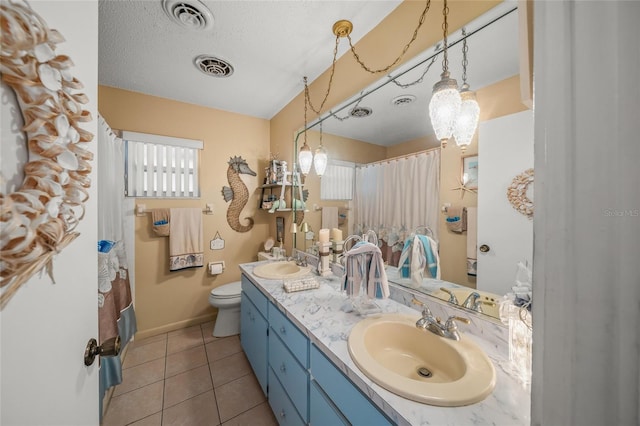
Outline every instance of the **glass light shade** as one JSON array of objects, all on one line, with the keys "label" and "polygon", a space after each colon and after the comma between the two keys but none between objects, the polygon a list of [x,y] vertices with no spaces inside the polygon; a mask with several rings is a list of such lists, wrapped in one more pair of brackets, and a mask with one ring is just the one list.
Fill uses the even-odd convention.
[{"label": "glass light shade", "polygon": [[298,161],[303,175],[307,175],[311,169],[313,159],[313,155],[310,148],[305,141],[299,152],[298,157]]},{"label": "glass light shade", "polygon": [[434,85],[432,97],[429,106],[429,111],[431,122],[437,138],[444,144],[452,135],[455,122],[460,110],[461,104],[461,99],[456,80],[449,77],[449,72],[446,71],[441,74],[441,80]]},{"label": "glass light shade", "polygon": [[296,222],[292,222],[290,226],[290,233],[296,234],[298,231],[298,226]]},{"label": "glass light shade", "polygon": [[303,222],[301,225],[301,232],[306,233],[310,231],[310,228],[307,222]]},{"label": "glass light shade", "polygon": [[322,145],[321,145],[316,149],[313,161],[314,163],[314,168],[317,174],[320,178],[324,173],[327,166],[328,157],[326,151]]},{"label": "glass light shade", "polygon": [[460,111],[454,127],[453,134],[457,145],[461,147],[463,151],[471,142],[476,131],[479,119],[480,108],[476,99],[475,92],[469,90],[469,86],[464,84],[460,93],[462,101]]}]

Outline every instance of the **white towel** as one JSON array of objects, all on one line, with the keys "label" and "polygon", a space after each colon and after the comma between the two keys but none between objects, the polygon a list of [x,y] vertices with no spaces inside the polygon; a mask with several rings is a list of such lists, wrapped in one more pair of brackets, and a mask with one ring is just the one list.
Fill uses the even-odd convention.
[{"label": "white towel", "polygon": [[477,276],[477,207],[467,207],[467,274],[470,276]]},{"label": "white towel", "polygon": [[338,207],[322,207],[322,229],[329,229],[338,228]]},{"label": "white towel", "polygon": [[203,241],[202,212],[200,208],[171,208],[170,215],[170,271],[175,271],[188,268],[203,266]]}]

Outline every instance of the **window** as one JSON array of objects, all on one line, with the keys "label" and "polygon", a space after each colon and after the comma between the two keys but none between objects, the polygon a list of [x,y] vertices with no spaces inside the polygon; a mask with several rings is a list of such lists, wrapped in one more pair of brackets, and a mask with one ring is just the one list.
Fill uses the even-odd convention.
[{"label": "window", "polygon": [[351,200],[353,196],[355,168],[355,163],[336,160],[330,160],[326,170],[321,179],[321,200]]},{"label": "window", "polygon": [[203,141],[124,131],[121,138],[125,141],[126,146],[125,165],[126,181],[125,195],[131,197],[196,198],[200,196],[198,171],[199,167],[199,152],[203,147]]}]

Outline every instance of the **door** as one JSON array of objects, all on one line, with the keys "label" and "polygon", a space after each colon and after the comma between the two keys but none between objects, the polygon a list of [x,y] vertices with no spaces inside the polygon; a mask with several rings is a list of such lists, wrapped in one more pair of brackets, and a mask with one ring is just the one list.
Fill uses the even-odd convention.
[{"label": "door", "polygon": [[[477,274],[477,289],[502,295],[511,291],[511,287],[515,284],[516,270],[518,262],[527,262],[531,268],[533,248],[533,221],[515,210],[507,200],[507,189],[515,177],[526,170],[533,167],[533,112],[529,110],[483,122],[479,125],[478,212],[477,257],[478,261]],[[533,188],[529,188],[528,194],[533,198]]]},{"label": "door", "polygon": [[[92,183],[84,217],[76,229],[81,235],[53,259],[53,275],[57,283],[53,284],[46,273],[36,275],[21,287],[0,313],[0,425],[99,425],[98,376],[98,361],[87,368],[84,364],[84,351],[89,338],[98,338],[97,307],[97,166],[93,160]],[[49,28],[58,30],[66,40],[56,46],[56,53],[69,56],[73,62],[72,75],[85,85],[80,93],[85,93],[91,102],[82,106],[91,112],[93,120],[81,126],[85,129],[97,135],[98,1],[67,2],[31,1],[30,5],[47,24]],[[15,170],[16,152],[24,149],[24,138],[13,130],[20,127],[20,112],[11,89],[3,84],[1,89],[2,143],[2,167],[3,175],[10,169],[5,167],[13,161]],[[95,153],[96,143],[95,137],[89,149]],[[3,193],[16,190],[2,187]]]}]

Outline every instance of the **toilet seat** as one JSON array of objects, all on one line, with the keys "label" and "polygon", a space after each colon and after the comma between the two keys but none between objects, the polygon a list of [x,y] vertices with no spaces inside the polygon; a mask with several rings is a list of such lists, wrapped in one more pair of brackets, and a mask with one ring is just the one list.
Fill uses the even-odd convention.
[{"label": "toilet seat", "polygon": [[220,299],[224,299],[237,298],[241,296],[241,281],[236,281],[238,282],[234,282],[220,286],[211,290],[210,295],[211,298]]}]

